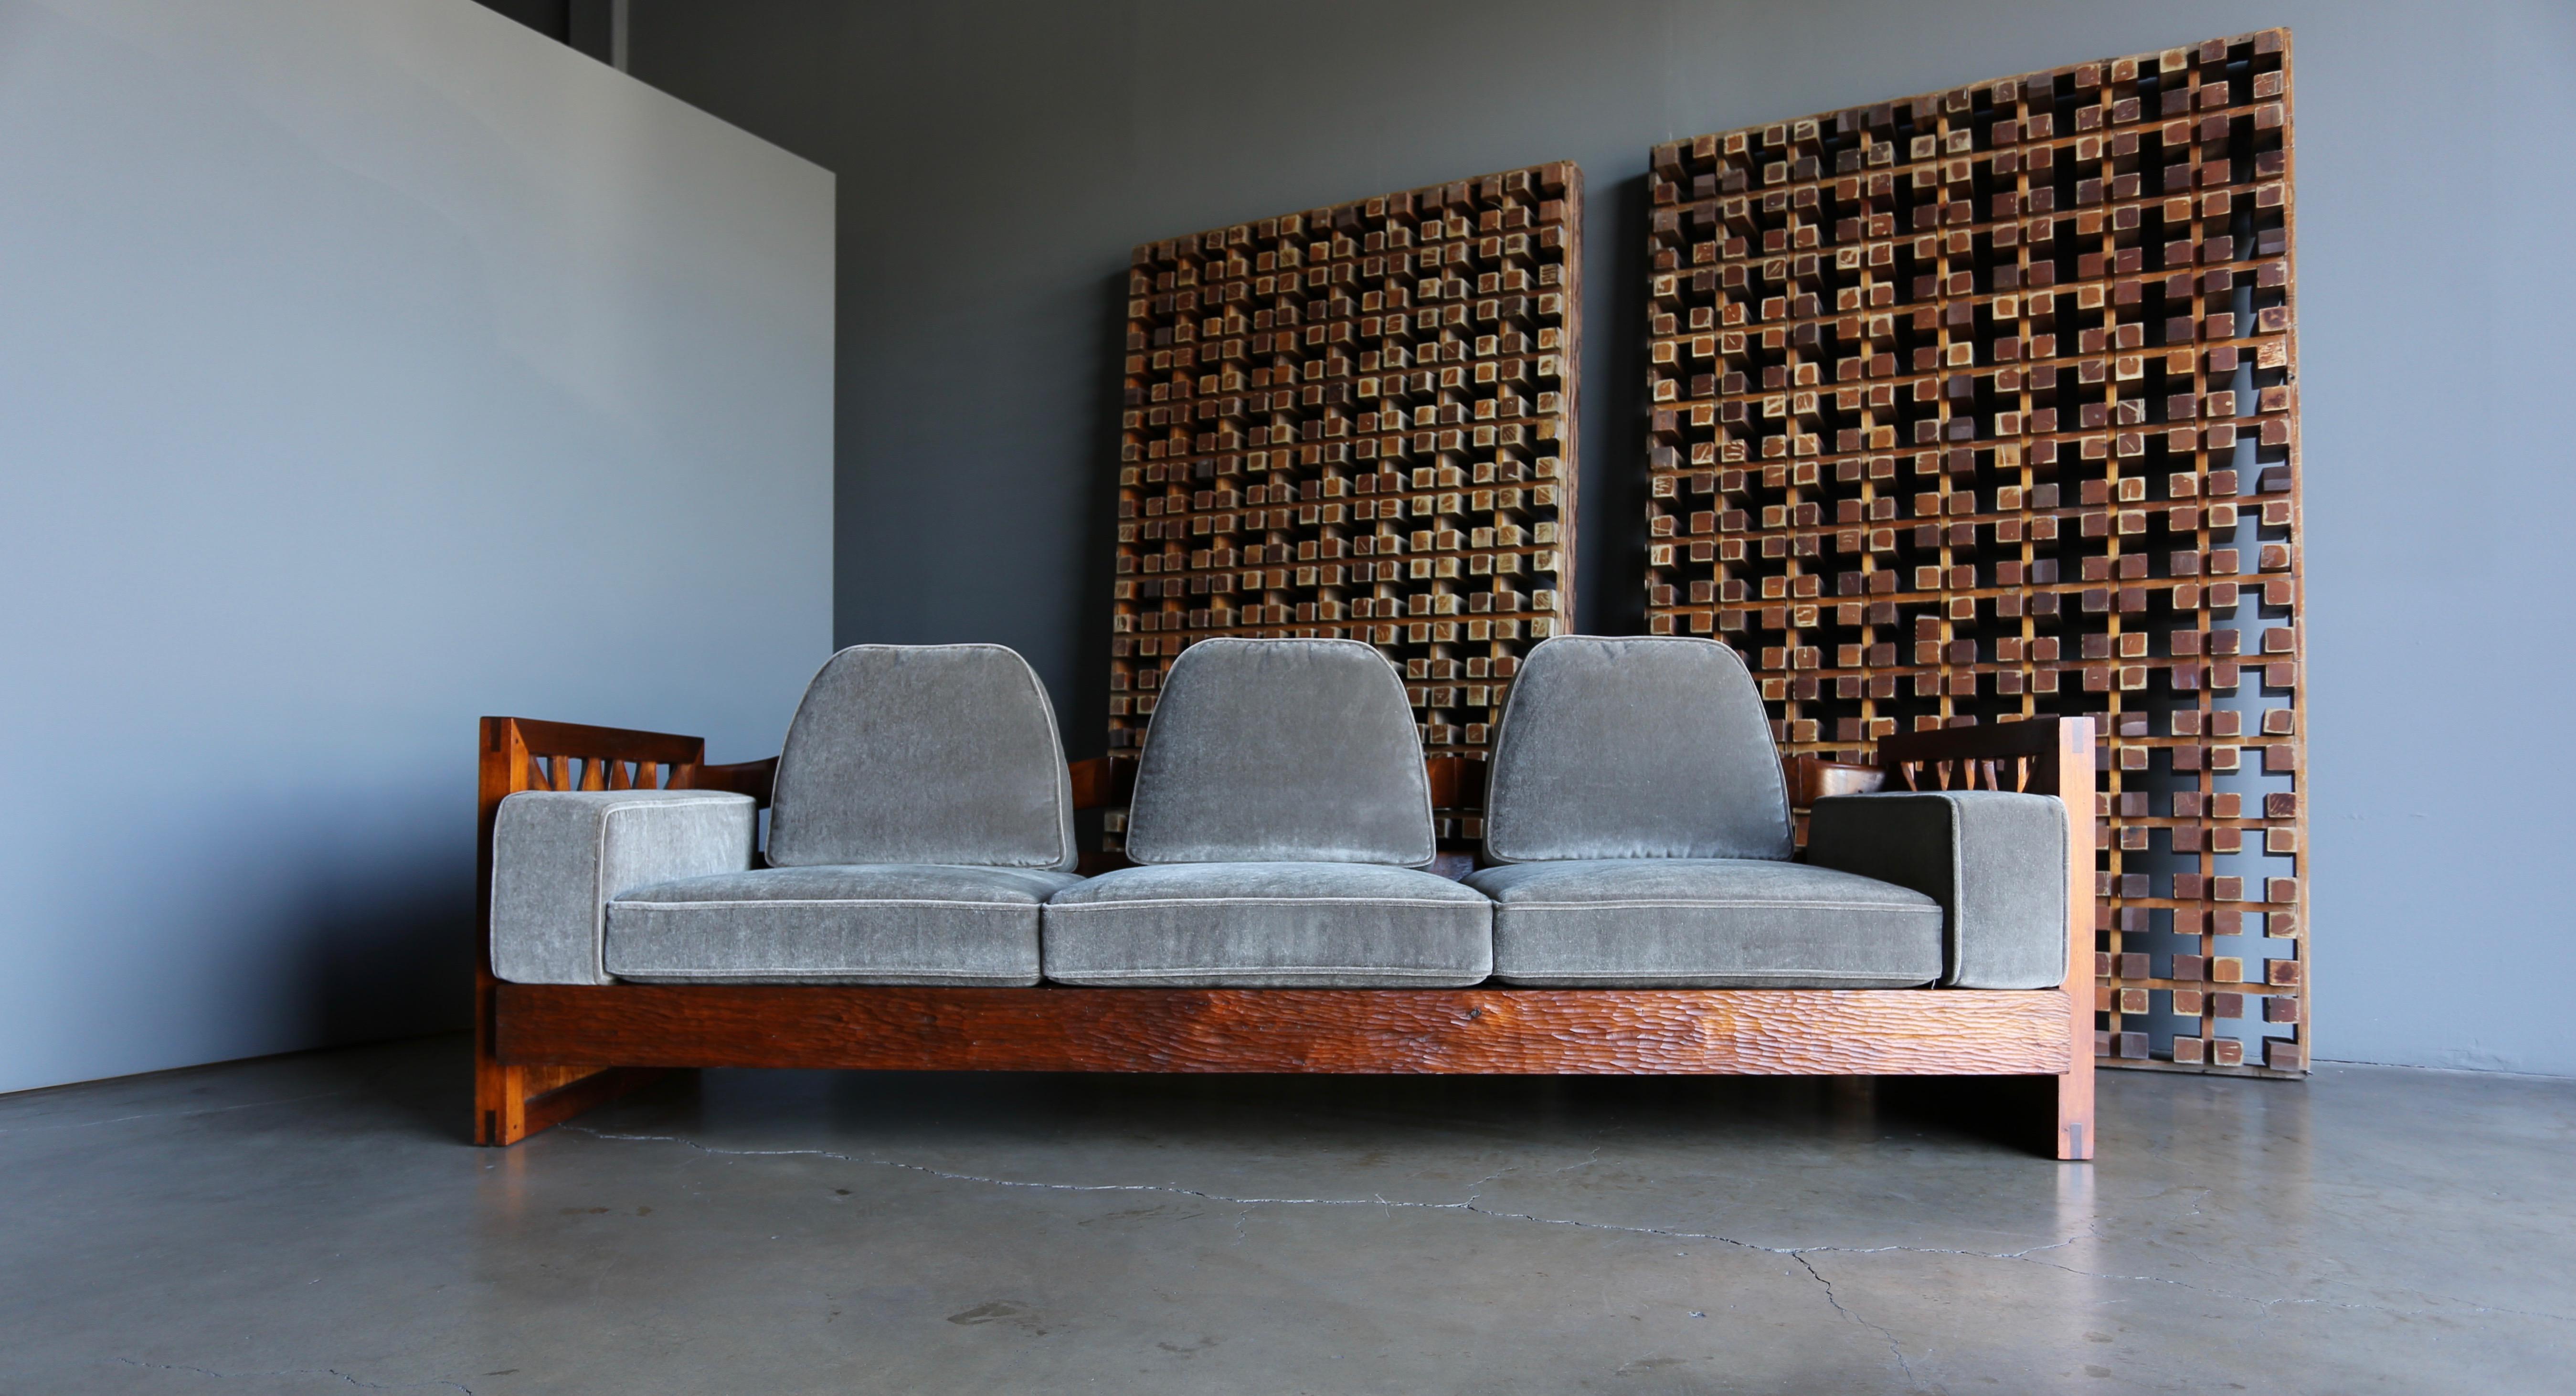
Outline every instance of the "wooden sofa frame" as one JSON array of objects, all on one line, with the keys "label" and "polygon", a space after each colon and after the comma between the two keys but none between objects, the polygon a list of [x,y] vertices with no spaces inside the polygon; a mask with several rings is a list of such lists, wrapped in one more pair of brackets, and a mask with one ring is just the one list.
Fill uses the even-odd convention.
[{"label": "wooden sofa frame", "polygon": [[[2056,1158],[2093,1157],[2094,736],[2089,718],[2063,717],[1895,735],[1880,741],[1876,768],[1790,759],[1793,802],[1876,788],[2025,790],[2060,796],[2069,816],[2068,981],[2050,990],[1189,989],[512,984],[490,972],[490,896],[494,822],[501,799],[520,790],[727,789],[767,802],[777,761],[708,766],[700,738],[492,716],[483,720],[480,762],[480,928],[475,991],[476,1143],[508,1146],[677,1068],[1206,1072],[2036,1076],[2054,1083]],[[1096,759],[1072,763],[1076,808],[1123,804],[1133,763]],[[1429,762],[1435,805],[1473,809],[1481,765],[1438,757]],[[1084,872],[1118,865],[1117,855],[1092,855]],[[1441,872],[1464,873],[1465,857],[1447,854]]]}]

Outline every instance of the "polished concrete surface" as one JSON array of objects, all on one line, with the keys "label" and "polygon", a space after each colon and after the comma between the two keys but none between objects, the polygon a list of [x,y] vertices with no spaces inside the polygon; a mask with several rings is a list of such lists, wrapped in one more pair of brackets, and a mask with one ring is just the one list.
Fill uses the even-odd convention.
[{"label": "polished concrete surface", "polygon": [[2576,1390],[2576,1081],[2327,1065],[2304,1084],[2106,1073],[2098,1164],[2057,1165],[2003,1138],[1995,1087],[1811,1082],[955,1077],[726,1072],[685,1075],[506,1152],[464,1145],[463,1044],[444,1039],[275,1059],[0,1098],[0,1390],[8,1393],[715,1392],[2531,1392]]}]

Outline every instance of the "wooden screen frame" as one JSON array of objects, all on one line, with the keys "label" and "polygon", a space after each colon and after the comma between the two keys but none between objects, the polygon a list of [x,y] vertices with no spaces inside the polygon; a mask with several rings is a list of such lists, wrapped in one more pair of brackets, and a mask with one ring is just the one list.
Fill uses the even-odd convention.
[{"label": "wooden screen frame", "polygon": [[2097,713],[2107,740],[2097,876],[2097,1054],[2113,1067],[2298,1078],[2308,1071],[2312,1016],[2301,438],[2299,434],[2294,63],[2291,32],[2277,27],[1656,144],[1650,155],[1647,630],[1720,638],[1753,666],[1784,749],[1832,755],[1889,729],[2052,712]]},{"label": "wooden screen frame", "polygon": [[[1127,756],[1139,749],[1163,679],[1188,644],[1223,636],[1351,639],[1376,646],[1400,671],[1426,753],[1483,758],[1529,647],[1566,630],[1574,612],[1578,521],[1584,183],[1578,165],[1553,161],[1209,230],[1135,246],[1128,274],[1112,595],[1108,747]],[[1482,837],[1474,810],[1437,805],[1434,824],[1444,847],[1464,848]],[[1123,813],[1102,821],[1109,848],[1122,843]]]},{"label": "wooden screen frame", "polygon": [[[2055,1158],[2093,1157],[2093,1077],[2089,910],[2095,753],[2091,722],[2072,718],[1905,734],[1881,742],[1877,767],[1792,759],[1793,801],[1874,787],[2020,789],[2060,796],[2069,818],[2069,986],[2042,990],[1084,989],[725,985],[520,985],[490,973],[491,836],[500,799],[523,789],[728,788],[766,802],[776,761],[708,767],[701,738],[495,717],[482,722],[480,949],[476,972],[476,1143],[507,1146],[648,1082],[666,1069],[696,1067],[839,1069],[1400,1074],[2009,1075],[2053,1078]],[[1132,786],[1132,763],[1101,758],[1071,765],[1078,807],[1114,803]],[[1467,762],[1433,760],[1430,773],[1459,800]]]}]

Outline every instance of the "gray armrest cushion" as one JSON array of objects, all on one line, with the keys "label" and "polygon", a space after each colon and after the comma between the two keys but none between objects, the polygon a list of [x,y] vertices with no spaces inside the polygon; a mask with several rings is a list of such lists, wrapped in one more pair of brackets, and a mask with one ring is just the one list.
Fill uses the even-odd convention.
[{"label": "gray armrest cushion", "polygon": [[1913,889],[1940,901],[1945,913],[1945,970],[1941,983],[1949,988],[2033,989],[2059,986],[2068,973],[2068,833],[2065,806],[2053,796],[1986,791],[1955,791],[1833,797],[1817,800],[1810,813],[1808,861]]},{"label": "gray armrest cushion", "polygon": [[491,926],[491,968],[498,978],[517,983],[602,984],[612,982],[603,965],[602,942],[606,903],[621,892],[662,881],[750,869],[758,808],[749,796],[722,792],[636,790],[601,792],[520,792],[501,801],[495,826]]}]

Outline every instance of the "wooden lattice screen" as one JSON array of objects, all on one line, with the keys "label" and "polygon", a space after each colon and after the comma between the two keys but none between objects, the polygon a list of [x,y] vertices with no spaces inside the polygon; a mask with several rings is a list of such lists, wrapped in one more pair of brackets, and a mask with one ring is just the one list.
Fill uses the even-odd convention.
[{"label": "wooden lattice screen", "polygon": [[[1161,676],[1186,644],[1215,635],[1342,637],[1375,643],[1401,668],[1431,755],[1482,756],[1526,646],[1561,629],[1571,612],[1580,312],[1580,172],[1560,162],[1241,224],[1135,248],[1130,272],[1112,637],[1110,744],[1114,755],[1141,743]],[[1480,837],[1472,815],[1443,818],[1443,838]]]},{"label": "wooden lattice screen", "polygon": [[2100,851],[2100,1050],[2116,1064],[2277,1074],[2306,1070],[2303,735],[2289,34],[2272,30],[2151,54],[2094,62],[1659,146],[1653,152],[1649,625],[1657,633],[1716,634],[1752,660],[1788,750],[1841,753],[1888,732],[2060,713],[2099,713],[2108,739]]}]

